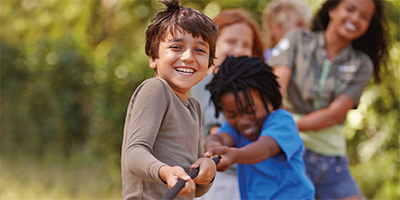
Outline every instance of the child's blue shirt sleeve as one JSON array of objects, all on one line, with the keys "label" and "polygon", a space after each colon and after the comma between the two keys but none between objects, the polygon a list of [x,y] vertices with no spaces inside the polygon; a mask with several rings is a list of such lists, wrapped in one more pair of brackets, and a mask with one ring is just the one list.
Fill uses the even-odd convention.
[{"label": "child's blue shirt sleeve", "polygon": [[270,115],[264,123],[259,137],[268,136],[272,138],[277,142],[281,149],[284,153],[286,157],[285,160],[286,161],[290,160],[295,153],[299,151],[299,148],[303,148],[303,142],[299,134],[298,128],[294,119],[291,113],[283,109],[279,109],[274,112],[270,114]]}]

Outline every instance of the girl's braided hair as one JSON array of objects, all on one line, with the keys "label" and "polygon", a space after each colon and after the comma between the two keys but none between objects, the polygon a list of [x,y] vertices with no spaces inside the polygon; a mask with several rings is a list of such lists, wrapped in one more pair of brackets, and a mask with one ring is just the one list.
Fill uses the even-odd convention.
[{"label": "girl's braided hair", "polygon": [[[271,104],[274,110],[280,108],[282,103],[282,97],[278,87],[280,87],[276,80],[276,76],[272,72],[272,68],[265,63],[262,59],[255,57],[250,58],[246,56],[238,57],[234,57],[228,56],[219,67],[219,69],[210,83],[206,87],[211,93],[211,100],[215,106],[215,116],[218,117],[220,112],[222,112],[222,108],[220,102],[222,95],[229,93],[233,93],[235,97],[235,101],[238,109],[241,114],[246,113],[246,105],[255,105],[250,93],[250,89],[254,89],[258,91],[265,107],[268,113],[270,113],[267,102]],[[238,94],[240,92],[244,93],[245,105],[241,102]],[[251,113],[255,113],[253,109]]]}]

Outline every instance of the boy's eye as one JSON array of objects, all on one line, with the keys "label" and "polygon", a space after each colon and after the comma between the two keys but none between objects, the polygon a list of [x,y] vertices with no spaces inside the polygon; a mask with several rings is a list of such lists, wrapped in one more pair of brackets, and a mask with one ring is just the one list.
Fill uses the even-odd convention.
[{"label": "boy's eye", "polygon": [[177,45],[173,45],[169,48],[174,49],[181,49],[181,47]]},{"label": "boy's eye", "polygon": [[227,119],[232,119],[236,118],[237,114],[236,112],[227,111],[223,111],[223,113]]},{"label": "boy's eye", "polygon": [[244,114],[250,115],[254,115],[255,113],[255,108],[250,107],[252,108],[247,108],[244,112]]},{"label": "boy's eye", "polygon": [[224,116],[228,119],[233,119],[237,116],[233,115],[226,115]]},{"label": "boy's eye", "polygon": [[197,48],[195,51],[205,53],[207,52],[201,48]]},{"label": "boy's eye", "polygon": [[351,6],[348,6],[346,9],[347,11],[351,12],[355,9]]},{"label": "boy's eye", "polygon": [[246,111],[245,114],[250,115],[254,115],[254,112],[252,111]]}]

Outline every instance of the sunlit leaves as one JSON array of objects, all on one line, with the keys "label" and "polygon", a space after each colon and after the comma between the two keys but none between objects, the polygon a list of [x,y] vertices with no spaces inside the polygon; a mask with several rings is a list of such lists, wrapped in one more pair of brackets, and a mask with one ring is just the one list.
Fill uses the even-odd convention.
[{"label": "sunlit leaves", "polygon": [[[97,189],[106,183],[106,194],[118,194],[110,198],[120,199],[119,171],[120,148],[122,140],[122,131],[128,102],[134,90],[143,80],[152,76],[154,71],[148,66],[148,59],[144,52],[145,32],[151,17],[164,6],[156,0],[131,0],[127,1],[109,0],[74,0],[68,1],[46,0],[22,0],[18,1],[0,1],[1,71],[1,124],[0,147],[2,156],[7,155],[12,158],[21,153],[35,160],[41,158],[48,161],[58,161],[83,163],[90,167],[94,167],[87,162],[100,162],[99,166],[106,169],[107,176],[96,171],[97,176],[94,181],[86,185],[76,183],[73,178],[58,177],[66,181],[57,192],[52,189],[46,194],[36,198],[92,198]],[[371,85],[365,90],[357,110],[350,111],[345,131],[348,142],[348,154],[355,178],[360,184],[367,198],[388,199],[399,199],[399,160],[399,109],[400,47],[399,43],[394,43],[388,70],[381,85]],[[92,173],[91,169],[70,165],[72,169],[49,169],[42,173],[40,164],[36,168],[41,172],[29,171],[11,182],[11,187],[4,188],[6,184],[1,185],[0,199],[6,190],[10,199],[34,198],[35,190],[18,188],[19,182],[23,182],[28,174],[32,174],[30,183],[39,185],[38,179],[45,177],[37,189],[44,192],[57,181],[54,174],[61,173],[89,178],[85,173]],[[242,7],[252,12],[256,21],[260,22],[262,13],[269,0],[253,1],[240,0],[230,1],[194,1],[182,0],[182,4],[202,11],[212,18],[222,9]],[[391,31],[394,41],[398,41],[399,25],[399,1],[387,1],[388,5]],[[310,4],[312,13],[318,9],[323,0],[305,0]],[[77,188],[81,186],[91,185],[89,194],[75,194],[67,196],[71,191],[86,192]],[[8,169],[18,166],[25,166],[26,159],[20,159],[10,164]],[[104,179],[96,180],[99,176],[108,178]]]}]

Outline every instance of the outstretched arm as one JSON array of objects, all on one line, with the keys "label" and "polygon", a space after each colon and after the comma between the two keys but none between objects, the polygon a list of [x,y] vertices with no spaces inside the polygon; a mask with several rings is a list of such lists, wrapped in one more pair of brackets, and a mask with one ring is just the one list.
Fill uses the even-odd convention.
[{"label": "outstretched arm", "polygon": [[217,167],[217,171],[225,171],[231,165],[236,163],[245,164],[253,164],[257,163],[274,156],[280,152],[281,150],[279,146],[274,139],[268,136],[261,136],[258,140],[247,145],[241,148],[230,147],[226,146],[218,146],[211,148],[207,151],[206,155],[210,156],[217,155],[221,155],[221,160]]},{"label": "outstretched arm", "polygon": [[[234,140],[232,136],[228,133],[224,132],[222,132],[218,134],[213,134],[208,136],[206,140],[205,148],[205,152],[207,152],[209,149],[220,146],[224,146],[233,147],[234,145]],[[207,154],[206,155],[207,157]]]},{"label": "outstretched arm", "polygon": [[341,122],[346,118],[347,112],[355,106],[352,100],[345,94],[340,94],[327,108],[323,108],[308,114],[298,121],[297,122],[298,127],[300,131],[320,130],[321,129],[330,127]]},{"label": "outstretched arm", "polygon": [[[346,118],[347,112],[355,107],[353,100],[349,96],[345,94],[340,94],[327,108],[323,108],[308,114],[298,121],[297,122],[298,127],[300,131],[316,131],[321,129],[328,128],[343,121]],[[288,84],[290,79],[292,75],[292,71],[288,67],[282,66],[275,66],[274,69],[274,74],[278,77],[277,80],[281,87],[280,89],[283,97],[285,97],[287,93]]]}]

